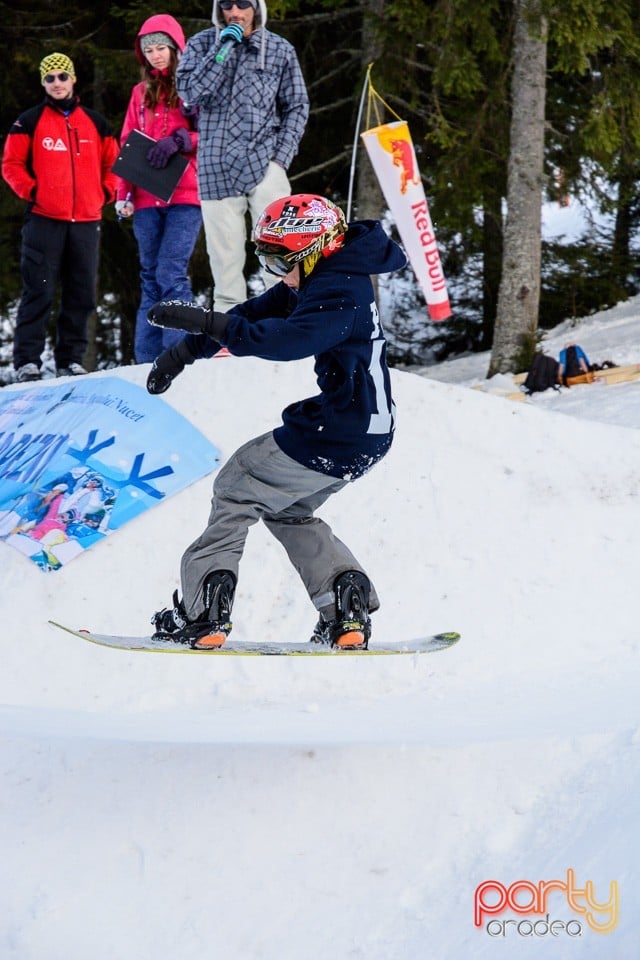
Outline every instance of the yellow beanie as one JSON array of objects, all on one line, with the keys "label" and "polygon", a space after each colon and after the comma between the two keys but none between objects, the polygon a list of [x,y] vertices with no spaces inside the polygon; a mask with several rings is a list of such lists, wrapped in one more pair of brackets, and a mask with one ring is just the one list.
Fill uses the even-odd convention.
[{"label": "yellow beanie", "polygon": [[72,60],[63,53],[55,52],[44,57],[39,66],[41,81],[42,83],[45,77],[52,71],[60,71],[67,72],[75,82],[76,79],[75,70]]}]

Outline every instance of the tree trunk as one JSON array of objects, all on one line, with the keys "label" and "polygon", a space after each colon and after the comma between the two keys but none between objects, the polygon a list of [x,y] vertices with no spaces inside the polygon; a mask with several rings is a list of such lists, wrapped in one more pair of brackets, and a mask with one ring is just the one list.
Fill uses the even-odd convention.
[{"label": "tree trunk", "polygon": [[[357,151],[359,157],[354,217],[358,219],[379,219],[386,205],[374,170],[363,143],[359,139]],[[361,62],[364,70],[382,54],[382,46],[377,29],[378,23],[384,15],[385,0],[363,0],[362,49]]]},{"label": "tree trunk", "polygon": [[630,281],[633,270],[633,259],[631,253],[631,239],[634,225],[633,209],[636,203],[637,179],[637,164],[627,161],[627,150],[623,148],[618,173],[618,200],[616,209],[614,234],[611,255],[611,273],[613,281],[623,290],[634,293],[633,285]]},{"label": "tree trunk", "polygon": [[541,11],[541,0],[514,0],[515,14],[510,141],[507,192],[507,212],[504,235],[504,254],[492,355],[488,375],[514,371],[523,358],[535,348],[540,292],[541,236],[541,215],[543,175],[546,74],[547,22]]}]

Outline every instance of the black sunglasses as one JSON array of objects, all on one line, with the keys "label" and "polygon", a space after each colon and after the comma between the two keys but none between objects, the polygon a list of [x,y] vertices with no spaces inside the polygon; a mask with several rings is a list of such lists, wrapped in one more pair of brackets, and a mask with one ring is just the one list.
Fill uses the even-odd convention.
[{"label": "black sunglasses", "polygon": [[219,0],[219,5],[222,10],[227,11],[231,10],[235,6],[239,9],[244,10],[254,6],[252,0]]},{"label": "black sunglasses", "polygon": [[64,82],[68,80],[71,76],[66,72],[61,72],[58,74],[49,74],[44,77],[44,82],[49,84],[53,83],[57,80]]}]

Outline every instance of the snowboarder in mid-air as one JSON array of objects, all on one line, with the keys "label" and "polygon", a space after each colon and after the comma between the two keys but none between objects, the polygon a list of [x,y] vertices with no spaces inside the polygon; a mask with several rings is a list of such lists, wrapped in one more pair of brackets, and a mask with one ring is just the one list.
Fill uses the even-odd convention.
[{"label": "snowboarder in mid-air", "polygon": [[388,452],[393,439],[394,416],[384,334],[379,320],[370,274],[388,273],[404,266],[407,259],[398,245],[386,235],[378,221],[347,222],[341,209],[324,197],[300,193],[272,202],[257,220],[254,238],[261,266],[283,280],[264,293],[222,313],[180,303],[160,302],[149,310],[152,324],[187,331],[186,337],[156,358],[146,384],[151,394],[162,394],[186,365],[215,354],[223,345],[234,356],[252,356],[274,361],[288,361],[314,356],[319,395],[289,405],[283,412],[281,426],[242,445],[217,475],[213,488],[212,507],[206,529],[184,553],[181,565],[182,600],[175,591],[172,606],[153,615],[156,639],[170,639],[200,649],[221,648],[232,627],[230,618],[240,563],[249,526],[261,519],[286,550],[320,616],[311,640],[344,648],[366,648],[371,632],[370,614],[380,606],[378,596],[361,565],[315,511],[333,494],[368,471]]}]

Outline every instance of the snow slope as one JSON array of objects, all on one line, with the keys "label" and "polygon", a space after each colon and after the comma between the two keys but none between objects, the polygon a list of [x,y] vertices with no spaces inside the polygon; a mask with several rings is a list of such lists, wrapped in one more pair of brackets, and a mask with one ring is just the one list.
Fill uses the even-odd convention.
[{"label": "snow slope", "polygon": [[[151,612],[171,599],[182,549],[200,532],[208,512],[209,477],[141,517],[58,573],[46,575],[2,543],[0,754],[0,959],[5,960],[302,960],[464,960],[488,957],[628,960],[636,956],[640,916],[638,782],[638,630],[635,619],[640,511],[640,383],[602,388],[591,385],[517,404],[467,387],[483,377],[488,359],[476,356],[414,374],[392,373],[400,424],[392,453],[375,470],[328,503],[322,513],[367,565],[384,603],[374,620],[374,640],[459,628],[464,639],[450,651],[420,658],[231,659],[133,654],[97,648],[47,626],[47,618],[107,632],[144,632]],[[311,363],[274,364],[229,358],[194,365],[164,396],[228,455],[247,438],[276,424],[283,405],[315,390]],[[234,638],[305,639],[314,622],[314,610],[277,544],[258,526],[250,534],[234,608]],[[557,888],[545,904],[557,935],[502,922],[523,917],[508,911],[474,926],[474,891],[484,881],[566,881],[570,869],[581,890],[590,879],[595,900],[606,902],[612,881],[619,883],[619,921],[611,934],[596,933]],[[558,341],[575,338],[597,359],[640,362],[638,300],[583,322],[577,332],[553,331]],[[118,375],[143,385],[147,367],[129,367]]]}]

